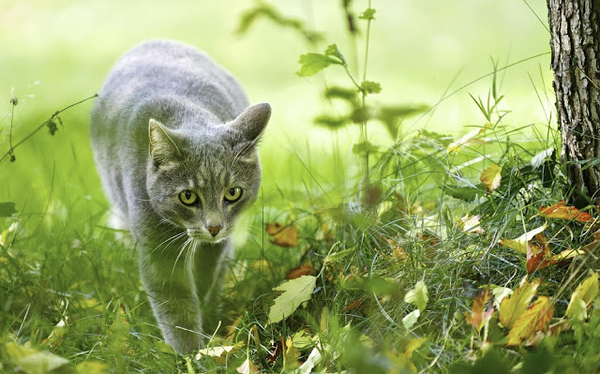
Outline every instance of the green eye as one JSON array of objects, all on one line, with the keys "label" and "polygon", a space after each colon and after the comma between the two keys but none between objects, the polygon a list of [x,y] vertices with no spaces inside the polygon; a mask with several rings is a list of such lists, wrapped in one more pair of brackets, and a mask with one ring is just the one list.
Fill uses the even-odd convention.
[{"label": "green eye", "polygon": [[198,196],[195,192],[188,190],[184,190],[179,194],[179,198],[182,204],[186,205],[187,206],[191,206],[195,204],[198,200]]},{"label": "green eye", "polygon": [[224,197],[225,201],[230,202],[234,202],[240,199],[242,195],[243,190],[239,187],[235,187],[228,190],[227,190]]}]

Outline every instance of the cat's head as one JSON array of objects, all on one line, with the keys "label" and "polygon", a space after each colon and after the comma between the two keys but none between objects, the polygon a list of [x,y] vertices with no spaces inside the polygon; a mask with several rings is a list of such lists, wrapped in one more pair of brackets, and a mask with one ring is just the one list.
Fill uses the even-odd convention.
[{"label": "cat's head", "polygon": [[268,103],[251,105],[233,121],[219,126],[211,126],[209,130],[191,134],[189,130],[172,130],[153,119],[149,122],[150,163],[148,167],[147,188],[151,205],[165,220],[185,231],[190,237],[199,242],[215,243],[223,240],[231,235],[235,219],[242,210],[256,199],[260,183],[261,172],[256,145],[270,117],[271,109]]}]

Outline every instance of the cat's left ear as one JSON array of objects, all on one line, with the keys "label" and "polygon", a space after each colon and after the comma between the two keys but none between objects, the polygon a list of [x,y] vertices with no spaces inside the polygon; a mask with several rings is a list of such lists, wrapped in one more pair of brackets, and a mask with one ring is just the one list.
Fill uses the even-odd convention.
[{"label": "cat's left ear", "polygon": [[242,137],[242,140],[246,142],[257,143],[269,120],[271,113],[271,106],[267,103],[259,103],[251,106],[247,108],[234,120],[228,124],[228,130],[233,132],[238,136]]}]

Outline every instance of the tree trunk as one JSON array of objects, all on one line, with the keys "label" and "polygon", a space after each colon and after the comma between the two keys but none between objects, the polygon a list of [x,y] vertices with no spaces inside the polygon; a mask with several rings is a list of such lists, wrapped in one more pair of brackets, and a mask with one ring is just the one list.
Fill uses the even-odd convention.
[{"label": "tree trunk", "polygon": [[554,72],[554,88],[556,95],[557,118],[562,138],[562,155],[567,163],[567,175],[569,182],[575,189],[574,194],[589,197],[593,201],[600,199],[600,166],[589,166],[586,161],[592,161],[600,158],[600,63],[599,59],[600,49],[600,0],[547,0],[551,33],[552,68]]}]

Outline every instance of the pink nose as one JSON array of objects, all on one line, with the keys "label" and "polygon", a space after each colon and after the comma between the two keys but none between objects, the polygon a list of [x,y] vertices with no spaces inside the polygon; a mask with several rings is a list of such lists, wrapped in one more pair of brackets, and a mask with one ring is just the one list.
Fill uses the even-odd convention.
[{"label": "pink nose", "polygon": [[219,225],[217,226],[206,226],[206,228],[211,234],[214,237],[219,233],[223,226]]}]

